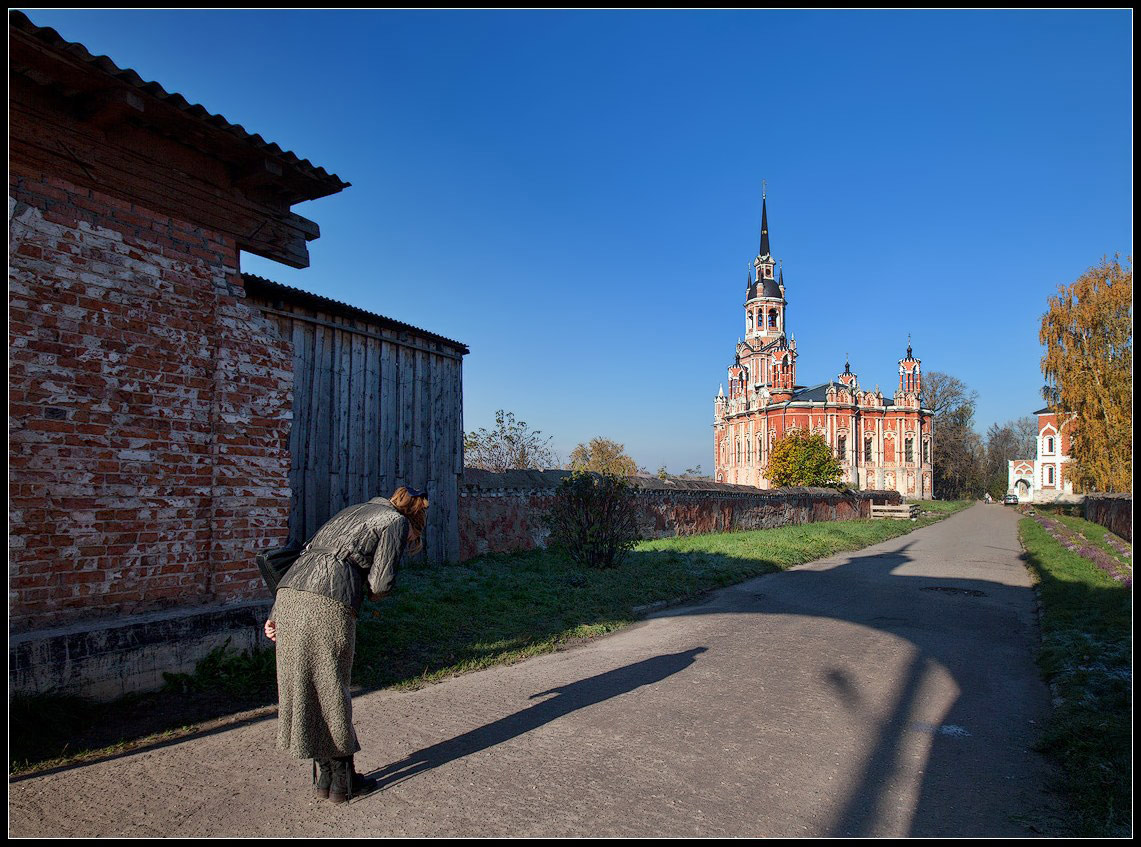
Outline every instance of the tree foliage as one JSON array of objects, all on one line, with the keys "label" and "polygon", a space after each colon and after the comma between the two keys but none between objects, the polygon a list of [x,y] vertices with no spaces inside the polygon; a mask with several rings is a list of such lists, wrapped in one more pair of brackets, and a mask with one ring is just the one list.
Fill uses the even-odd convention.
[{"label": "tree foliage", "polygon": [[635,460],[626,454],[623,445],[603,437],[595,437],[586,445],[579,443],[571,452],[568,469],[576,471],[585,471],[616,476],[633,476],[639,470]]},{"label": "tree foliage", "polygon": [[496,428],[490,431],[483,428],[464,435],[465,466],[498,472],[515,469],[539,469],[557,467],[560,462],[550,446],[553,435],[543,439],[541,431],[530,429],[525,421],[516,421],[513,413],[498,409],[496,413]]},{"label": "tree foliage", "polygon": [[574,562],[586,566],[600,568],[618,566],[639,538],[633,493],[625,476],[576,472],[561,481],[547,517],[551,546],[564,551]]},{"label": "tree foliage", "polygon": [[1073,459],[1073,479],[1078,486],[1091,491],[1132,492],[1132,275],[1131,256],[1123,268],[1118,255],[1087,270],[1071,286],[1060,286],[1058,296],[1050,298],[1041,324],[1040,339],[1047,349],[1041,364],[1047,384],[1043,394],[1061,422],[1074,415],[1070,454]]},{"label": "tree foliage", "polygon": [[794,427],[774,443],[769,462],[769,479],[776,486],[826,486],[838,483],[842,472],[841,465],[822,435]]},{"label": "tree foliage", "polygon": [[924,375],[924,405],[933,411],[933,483],[936,496],[942,499],[961,499],[981,496],[985,483],[985,452],[982,441],[974,428],[974,415],[978,394],[959,379],[943,372],[931,371]]}]

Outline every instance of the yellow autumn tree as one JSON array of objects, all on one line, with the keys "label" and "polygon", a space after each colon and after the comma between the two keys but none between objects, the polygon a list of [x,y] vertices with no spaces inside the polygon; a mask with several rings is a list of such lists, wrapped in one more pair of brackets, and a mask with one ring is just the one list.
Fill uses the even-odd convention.
[{"label": "yellow autumn tree", "polygon": [[569,458],[568,469],[578,471],[589,471],[616,476],[632,476],[638,472],[638,467],[635,461],[625,453],[624,445],[602,437],[595,437],[587,444],[579,444],[572,451]]},{"label": "yellow autumn tree", "polygon": [[1058,296],[1050,298],[1041,326],[1040,339],[1047,349],[1041,364],[1046,381],[1045,395],[1051,409],[1059,415],[1059,423],[1073,415],[1071,451],[1074,482],[1085,491],[1132,492],[1132,259],[1128,257],[1124,268],[1117,255],[1089,269],[1069,286],[1060,286]]}]

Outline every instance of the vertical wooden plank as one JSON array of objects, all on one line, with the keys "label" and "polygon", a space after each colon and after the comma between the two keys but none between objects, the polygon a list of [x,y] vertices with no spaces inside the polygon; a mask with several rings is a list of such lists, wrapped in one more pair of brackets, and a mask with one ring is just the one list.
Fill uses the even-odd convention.
[{"label": "vertical wooden plank", "polygon": [[351,367],[350,379],[351,415],[348,425],[349,432],[348,473],[351,481],[349,502],[358,503],[366,501],[372,495],[367,495],[367,449],[364,426],[367,389],[368,385],[366,376],[365,359],[365,337],[353,332],[351,336]]},{"label": "vertical wooden plank", "polygon": [[452,425],[457,437],[456,448],[454,452],[454,472],[461,477],[464,469],[464,449],[463,445],[464,431],[462,376],[462,358],[455,361],[455,369],[452,375],[453,411],[454,419]]},{"label": "vertical wooden plank", "polygon": [[415,404],[414,415],[415,422],[413,464],[413,485],[422,490],[427,489],[429,475],[428,452],[430,436],[430,388],[429,355],[421,350],[415,350],[415,365],[416,371],[414,400]]},{"label": "vertical wooden plank", "polygon": [[382,434],[380,428],[380,410],[379,406],[380,388],[380,341],[373,338],[365,338],[365,413],[363,425],[365,444],[365,459],[366,464],[365,485],[368,499],[378,496],[386,496],[392,492],[381,491],[380,484]]},{"label": "vertical wooden plank", "polygon": [[457,358],[448,362],[447,378],[448,384],[449,417],[446,423],[451,437],[451,451],[448,457],[449,464],[447,477],[449,488],[449,497],[452,504],[452,510],[446,529],[448,541],[446,560],[453,562],[460,561],[459,516],[459,500],[458,491],[463,465],[462,371],[462,358]]},{"label": "vertical wooden plank", "polygon": [[436,500],[440,508],[436,512],[436,519],[433,533],[436,538],[434,557],[435,562],[447,562],[447,524],[451,517],[453,505],[447,494],[447,478],[452,476],[452,437],[447,428],[448,408],[451,394],[447,388],[447,367],[451,360],[441,356],[432,356],[431,465],[432,484],[435,488]]},{"label": "vertical wooden plank", "polygon": [[[300,543],[304,538],[306,469],[309,437],[307,421],[310,410],[309,395],[312,376],[312,333],[307,325],[299,321],[292,321],[289,331],[293,347],[292,353],[294,376],[292,415],[289,444],[290,454],[290,483],[292,491],[289,539],[291,543]],[[282,318],[283,322],[289,323],[289,319]]]},{"label": "vertical wooden plank", "polygon": [[398,347],[399,361],[399,413],[400,421],[397,473],[396,485],[416,485],[412,480],[415,430],[415,363],[414,350],[402,345]]},{"label": "vertical wooden plank", "polygon": [[350,505],[348,456],[349,450],[349,418],[351,411],[351,396],[349,390],[351,343],[351,334],[335,329],[336,343],[336,354],[334,358],[336,394],[332,409],[335,423],[335,436],[333,440],[336,473],[330,486],[333,497],[329,512],[330,516]]},{"label": "vertical wooden plank", "polygon": [[448,506],[441,484],[441,458],[443,454],[440,422],[444,418],[440,360],[439,356],[427,354],[428,369],[427,386],[428,405],[427,426],[427,487],[432,502],[439,507],[429,511],[429,521],[431,525],[429,559],[434,562],[444,561],[444,542],[443,527],[446,523]]},{"label": "vertical wooden plank", "polygon": [[315,338],[313,364],[314,372],[311,394],[310,427],[310,448],[308,458],[306,529],[306,539],[310,538],[328,517],[330,470],[330,434],[331,382],[330,364],[332,352],[330,346],[332,331],[326,327],[314,325]]},{"label": "vertical wooden plank", "polygon": [[398,412],[399,395],[398,384],[399,367],[395,345],[388,342],[381,342],[380,373],[381,392],[380,401],[381,473],[381,489],[383,496],[388,496],[396,488],[397,472],[397,452],[400,420]]}]

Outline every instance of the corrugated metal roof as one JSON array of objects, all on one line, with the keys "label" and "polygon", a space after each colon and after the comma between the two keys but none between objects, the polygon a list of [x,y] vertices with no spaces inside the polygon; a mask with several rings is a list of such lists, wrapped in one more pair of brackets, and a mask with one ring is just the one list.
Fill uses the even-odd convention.
[{"label": "corrugated metal roof", "polygon": [[316,199],[342,190],[350,185],[339,177],[254,133],[250,133],[240,125],[231,123],[221,115],[211,113],[199,104],[192,104],[179,94],[168,92],[157,82],[144,80],[135,70],[120,68],[106,55],[94,56],[83,44],[67,41],[53,28],[36,26],[28,17],[19,11],[11,10],[9,14],[10,29],[24,33],[58,51],[65,52],[85,65],[121,82],[133,89],[179,110],[189,118],[213,130],[278,161],[318,183],[311,196],[302,199]]},{"label": "corrugated metal roof", "polygon": [[248,294],[272,298],[308,306],[315,309],[369,322],[376,325],[395,330],[415,333],[423,337],[447,344],[463,354],[471,352],[465,344],[402,322],[329,298],[276,282],[253,274],[243,273],[246,290]]}]

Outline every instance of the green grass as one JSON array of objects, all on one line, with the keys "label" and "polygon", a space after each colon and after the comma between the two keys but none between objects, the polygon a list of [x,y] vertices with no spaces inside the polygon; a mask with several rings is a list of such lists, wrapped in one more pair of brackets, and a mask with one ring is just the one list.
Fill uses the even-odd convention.
[{"label": "green grass", "polygon": [[[552,551],[489,555],[455,566],[408,566],[401,572],[396,592],[378,603],[364,603],[358,624],[353,683],[364,688],[415,687],[452,675],[516,661],[616,631],[641,618],[646,606],[684,601],[714,589],[844,551],[859,549],[934,523],[944,514],[912,521],[844,521],[815,523],[764,530],[679,537],[641,542],[620,567],[603,570],[584,569]],[[168,675],[166,692],[141,698],[139,712],[147,715],[169,710],[183,699],[244,700],[246,708],[274,703],[276,688],[273,650],[242,653],[220,647],[200,662],[194,674]],[[115,717],[117,704],[68,703],[69,716],[47,723],[37,720],[37,704],[30,704],[13,723],[9,766],[21,771],[82,749],[110,748],[125,741],[113,730],[81,740],[68,728],[77,726],[74,714],[83,715],[87,726]],[[191,722],[181,713],[177,726]]]},{"label": "green grass", "polygon": [[1073,810],[1068,820],[1074,836],[1128,836],[1131,831],[1131,792],[1132,772],[1131,733],[1132,593],[1081,556],[1062,547],[1034,520],[1022,519],[1018,528],[1028,561],[1038,577],[1042,610],[1043,645],[1037,661],[1056,695],[1056,705],[1039,747],[1061,765],[1066,778],[1063,789]]},{"label": "green grass", "polygon": [[[1116,549],[1106,542],[1106,535],[1113,535],[1105,527],[1082,518],[1059,513],[1051,516],[1074,532],[1084,536],[1088,540],[1116,560],[1132,568],[1132,557],[1123,555]],[[1121,539],[1117,540],[1131,551],[1131,544]]]},{"label": "green grass", "polygon": [[946,501],[934,500],[923,500],[919,501],[913,501],[920,506],[921,512],[927,513],[947,515],[960,511],[973,505],[979,501],[969,500]]}]

